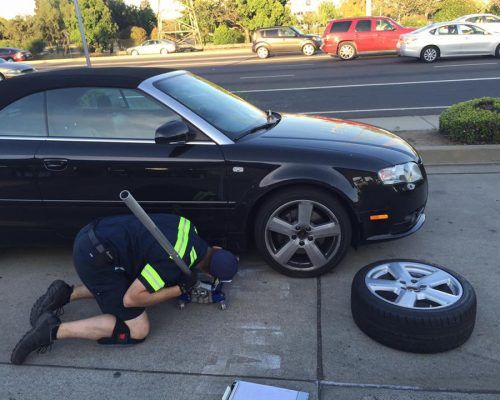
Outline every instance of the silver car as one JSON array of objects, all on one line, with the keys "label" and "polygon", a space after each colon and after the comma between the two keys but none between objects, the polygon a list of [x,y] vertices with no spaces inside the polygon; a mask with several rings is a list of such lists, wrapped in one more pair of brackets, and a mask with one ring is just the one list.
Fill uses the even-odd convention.
[{"label": "silver car", "polygon": [[456,19],[455,22],[468,23],[472,23],[484,29],[493,33],[500,33],[500,17],[492,14],[469,14],[471,15],[466,15]]},{"label": "silver car", "polygon": [[485,55],[493,55],[500,58],[500,34],[492,33],[483,29],[475,24],[450,22],[433,24],[415,31],[408,34],[401,35],[398,44],[398,51],[401,56],[420,58],[424,62],[433,62],[442,57]]},{"label": "silver car", "polygon": [[132,55],[141,55],[162,54],[175,53],[178,49],[177,45],[174,41],[160,39],[162,40],[148,40],[138,46],[132,47],[127,49],[127,54]]},{"label": "silver car", "polygon": [[31,73],[37,70],[28,64],[8,62],[0,58],[0,81],[27,73]]}]

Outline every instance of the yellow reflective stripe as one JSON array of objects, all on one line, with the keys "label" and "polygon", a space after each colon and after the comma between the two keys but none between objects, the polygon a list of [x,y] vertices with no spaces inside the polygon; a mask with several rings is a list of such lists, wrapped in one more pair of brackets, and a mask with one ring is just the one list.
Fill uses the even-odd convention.
[{"label": "yellow reflective stripe", "polygon": [[176,243],[174,248],[181,258],[184,258],[189,240],[190,225],[191,225],[190,221],[182,217],[180,218],[178,229],[178,234]]},{"label": "yellow reflective stripe", "polygon": [[190,253],[190,268],[194,264],[197,258],[197,254],[194,246],[193,246]]},{"label": "yellow reflective stripe", "polygon": [[143,276],[153,289],[154,291],[158,291],[160,289],[165,286],[165,283],[159,275],[155,270],[150,264],[147,264],[143,269],[141,273],[142,277]]}]

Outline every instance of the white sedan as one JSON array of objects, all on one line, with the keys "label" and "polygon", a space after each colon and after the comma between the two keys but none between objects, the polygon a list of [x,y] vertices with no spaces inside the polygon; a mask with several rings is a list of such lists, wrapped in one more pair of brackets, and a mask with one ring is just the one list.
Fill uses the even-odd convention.
[{"label": "white sedan", "polygon": [[132,55],[160,54],[166,54],[176,52],[178,49],[177,45],[175,42],[168,40],[161,39],[159,40],[148,40],[138,46],[132,47],[127,49],[127,54]]},{"label": "white sedan", "polygon": [[456,19],[455,22],[468,23],[472,23],[479,26],[484,29],[493,33],[500,33],[500,17],[492,14],[469,14],[471,15],[466,15]]},{"label": "white sedan", "polygon": [[500,34],[492,33],[483,29],[476,25],[452,22],[444,22],[446,23],[433,24],[401,36],[398,43],[398,53],[402,56],[419,58],[423,61],[428,63],[436,61],[439,57],[469,56],[482,55],[492,55],[500,58]]}]

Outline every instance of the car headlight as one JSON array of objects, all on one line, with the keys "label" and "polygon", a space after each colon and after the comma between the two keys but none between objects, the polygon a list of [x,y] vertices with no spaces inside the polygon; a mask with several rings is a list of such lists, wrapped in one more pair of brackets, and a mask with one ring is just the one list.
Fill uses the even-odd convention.
[{"label": "car headlight", "polygon": [[407,163],[398,165],[380,170],[378,173],[378,175],[381,180],[383,184],[388,185],[399,183],[413,183],[422,180],[423,178],[421,171],[418,165],[414,162],[409,162]]}]

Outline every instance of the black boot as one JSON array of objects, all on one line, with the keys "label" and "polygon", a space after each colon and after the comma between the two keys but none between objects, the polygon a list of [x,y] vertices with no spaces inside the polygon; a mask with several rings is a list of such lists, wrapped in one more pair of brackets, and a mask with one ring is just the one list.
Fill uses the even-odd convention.
[{"label": "black boot", "polygon": [[68,303],[69,303],[71,294],[73,291],[73,287],[61,280],[55,280],[48,288],[45,294],[38,298],[38,299],[33,306],[30,315],[30,320],[31,326],[34,326],[39,317],[45,312],[54,312],[58,316],[62,314],[62,307]]},{"label": "black boot", "polygon": [[42,352],[50,346],[56,338],[54,336],[56,329],[61,323],[60,319],[52,313],[48,312],[42,314],[36,322],[34,327],[24,335],[22,339],[17,344],[11,354],[11,363],[18,365],[22,364],[30,353],[36,350]]}]

